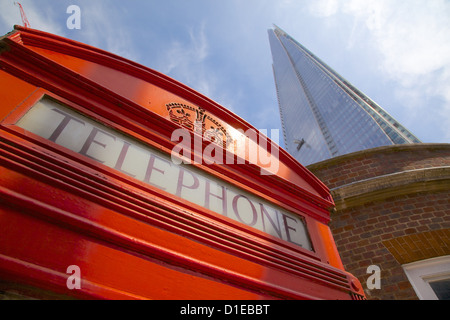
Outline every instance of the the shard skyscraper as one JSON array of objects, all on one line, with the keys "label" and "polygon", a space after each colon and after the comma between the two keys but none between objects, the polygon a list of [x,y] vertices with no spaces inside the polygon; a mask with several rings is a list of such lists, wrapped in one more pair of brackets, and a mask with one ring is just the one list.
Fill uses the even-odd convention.
[{"label": "the shard skyscraper", "polygon": [[273,69],[284,136],[285,147],[301,164],[306,165],[349,153],[372,148],[396,144],[421,143],[418,139],[372,100],[352,85],[307,49],[282,30],[276,26],[268,31],[273,60]]}]

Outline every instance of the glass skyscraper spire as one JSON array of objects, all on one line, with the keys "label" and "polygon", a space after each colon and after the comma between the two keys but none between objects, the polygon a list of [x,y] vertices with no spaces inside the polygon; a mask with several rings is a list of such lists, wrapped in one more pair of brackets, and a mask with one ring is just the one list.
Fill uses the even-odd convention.
[{"label": "glass skyscraper spire", "polygon": [[284,136],[285,147],[302,165],[307,165],[341,155],[362,150],[396,144],[421,143],[418,139],[373,101],[343,78],[307,49],[276,26],[268,31],[273,60],[273,69]]}]

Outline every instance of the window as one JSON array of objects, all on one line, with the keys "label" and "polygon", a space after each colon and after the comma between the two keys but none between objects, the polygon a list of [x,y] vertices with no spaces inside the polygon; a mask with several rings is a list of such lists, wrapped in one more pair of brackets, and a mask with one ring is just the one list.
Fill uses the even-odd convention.
[{"label": "window", "polygon": [[434,292],[439,300],[450,300],[450,279],[444,279],[442,280],[430,281],[429,283]]},{"label": "window", "polygon": [[450,256],[445,256],[441,257],[429,259],[406,264],[402,266],[418,297],[422,300],[450,300]]}]

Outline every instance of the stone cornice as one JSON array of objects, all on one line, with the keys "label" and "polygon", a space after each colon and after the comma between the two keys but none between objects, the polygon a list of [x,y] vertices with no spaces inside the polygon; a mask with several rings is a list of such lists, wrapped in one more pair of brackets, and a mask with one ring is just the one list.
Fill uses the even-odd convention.
[{"label": "stone cornice", "polygon": [[405,171],[376,177],[352,183],[332,189],[331,192],[336,204],[336,210],[362,205],[368,202],[379,201],[387,198],[409,194],[413,193],[448,190],[450,183],[450,166],[443,167],[420,169]]},{"label": "stone cornice", "polygon": [[314,172],[323,168],[332,166],[337,165],[341,163],[346,162],[352,159],[356,159],[360,157],[367,157],[371,155],[378,154],[399,153],[397,152],[411,151],[418,152],[427,150],[430,151],[443,150],[447,150],[450,152],[450,143],[421,143],[419,144],[407,144],[386,146],[369,149],[356,152],[340,156],[309,165],[307,167],[310,171]]}]

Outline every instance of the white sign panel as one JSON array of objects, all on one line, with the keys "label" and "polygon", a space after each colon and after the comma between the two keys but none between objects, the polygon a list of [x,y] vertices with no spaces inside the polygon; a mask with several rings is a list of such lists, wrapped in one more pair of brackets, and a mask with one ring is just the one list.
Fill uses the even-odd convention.
[{"label": "white sign panel", "polygon": [[105,165],[171,194],[196,204],[271,235],[300,246],[308,250],[313,250],[304,221],[300,216],[284,211],[280,208],[222,181],[200,171],[191,166],[173,163],[170,157],[154,150],[148,146],[92,120],[64,106],[50,98],[45,97],[37,103],[18,121],[16,125],[66,148],[90,158]]}]

